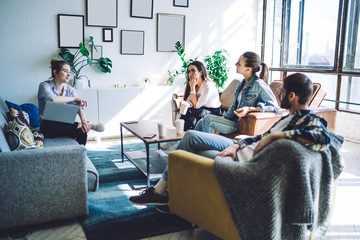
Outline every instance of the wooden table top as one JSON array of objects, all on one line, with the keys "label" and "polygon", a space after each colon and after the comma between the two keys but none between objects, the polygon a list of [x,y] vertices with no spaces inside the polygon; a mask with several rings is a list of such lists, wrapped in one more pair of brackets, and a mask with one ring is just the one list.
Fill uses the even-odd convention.
[{"label": "wooden table top", "polygon": [[[161,121],[151,120],[142,120],[144,121],[139,121],[135,123],[131,123],[121,122],[120,124],[126,129],[139,138],[145,142],[150,143],[157,143],[175,140],[180,140],[184,135],[184,133],[180,134],[175,133],[177,132],[175,127],[171,125],[167,125],[166,136],[167,137],[160,137],[159,134],[158,126],[156,125]],[[144,138],[144,136],[149,134],[156,134],[156,136],[150,139]]]}]

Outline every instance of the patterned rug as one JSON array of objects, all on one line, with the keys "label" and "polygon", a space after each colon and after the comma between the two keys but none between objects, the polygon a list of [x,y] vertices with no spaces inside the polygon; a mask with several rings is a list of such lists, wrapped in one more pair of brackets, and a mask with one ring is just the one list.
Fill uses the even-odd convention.
[{"label": "patterned rug", "polygon": [[[154,236],[184,230],[192,227],[188,222],[172,214],[163,214],[157,211],[154,206],[140,206],[134,205],[128,200],[129,196],[135,195],[142,191],[146,186],[146,178],[130,161],[126,160],[122,164],[121,157],[121,149],[119,145],[107,145],[102,144],[94,150],[91,146],[87,148],[87,154],[94,164],[98,171],[100,176],[100,184],[99,189],[95,192],[89,192],[88,198],[89,208],[89,215],[80,219],[82,225],[88,240],[107,239],[136,239]],[[124,146],[124,151],[128,151],[144,149],[144,143],[131,143]]]}]

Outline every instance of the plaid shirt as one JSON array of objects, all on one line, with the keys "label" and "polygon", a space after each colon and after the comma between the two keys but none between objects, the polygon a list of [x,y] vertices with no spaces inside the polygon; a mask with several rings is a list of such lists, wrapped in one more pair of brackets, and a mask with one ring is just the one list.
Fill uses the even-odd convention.
[{"label": "plaid shirt", "polygon": [[[330,143],[330,139],[327,133],[327,124],[326,120],[322,117],[317,115],[310,110],[297,110],[292,119],[284,129],[281,131],[285,133],[285,138],[296,140],[297,137],[300,137],[310,141],[309,143],[305,143],[304,145],[309,148],[315,151],[321,151],[326,150]],[[264,137],[271,133],[271,129],[275,126],[281,121],[289,116],[287,115],[274,124],[272,128],[266,132],[256,136],[247,138],[236,142],[235,143],[240,145],[240,150],[251,144],[260,141]]]}]

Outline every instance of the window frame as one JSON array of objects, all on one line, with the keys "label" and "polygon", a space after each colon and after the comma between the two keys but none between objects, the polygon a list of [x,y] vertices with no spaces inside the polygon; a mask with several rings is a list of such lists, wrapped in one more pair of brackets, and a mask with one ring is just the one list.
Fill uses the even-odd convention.
[{"label": "window frame", "polygon": [[[339,4],[335,46],[335,52],[333,66],[324,66],[302,65],[284,65],[284,58],[288,57],[286,41],[289,41],[286,32],[289,23],[286,23],[286,13],[283,9],[287,10],[287,3],[292,0],[282,0],[281,36],[280,57],[280,67],[269,67],[269,71],[279,71],[281,76],[281,80],[287,76],[287,72],[301,72],[306,73],[329,74],[337,76],[336,93],[335,100],[325,99],[323,100],[335,101],[335,108],[340,111],[360,114],[360,112],[339,108],[340,103],[345,103],[357,105],[360,103],[345,102],[340,100],[342,77],[360,77],[360,71],[348,70],[344,71],[343,67],[344,55],[346,51],[346,36],[348,12],[348,8],[351,1],[358,1],[356,0],[339,0]],[[262,33],[261,56],[261,60],[264,61],[264,56],[266,45],[265,39],[266,39],[266,22],[267,4],[268,0],[263,0],[263,18]],[[298,48],[297,55],[297,63],[301,57],[301,53]],[[300,17],[302,22],[304,17]],[[357,35],[360,30],[359,28],[358,30]],[[360,39],[356,40],[360,42]]]}]

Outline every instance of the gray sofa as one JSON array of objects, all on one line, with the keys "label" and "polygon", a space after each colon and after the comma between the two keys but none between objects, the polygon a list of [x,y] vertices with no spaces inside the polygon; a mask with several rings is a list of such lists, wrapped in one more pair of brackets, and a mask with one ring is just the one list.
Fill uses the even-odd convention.
[{"label": "gray sofa", "polygon": [[8,109],[3,99],[0,96],[0,230],[5,229],[56,220],[80,216],[88,214],[87,191],[96,191],[99,183],[98,172],[86,154],[86,149],[74,140],[69,138],[63,138],[45,139],[43,149],[37,149],[14,151],[10,151],[6,138],[6,132],[7,118],[6,113]]}]

